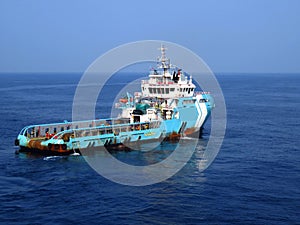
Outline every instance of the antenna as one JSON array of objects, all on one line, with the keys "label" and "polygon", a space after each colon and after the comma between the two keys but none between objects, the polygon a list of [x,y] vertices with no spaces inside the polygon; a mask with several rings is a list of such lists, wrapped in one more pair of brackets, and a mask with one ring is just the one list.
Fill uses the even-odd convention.
[{"label": "antenna", "polygon": [[166,56],[166,51],[167,49],[162,43],[160,48],[157,49],[161,51],[161,57],[158,58],[161,64],[161,68],[165,69],[163,70],[165,71],[170,68],[170,61]]},{"label": "antenna", "polygon": [[166,52],[167,48],[165,48],[165,47],[162,43],[161,46],[159,49],[161,52],[161,56],[160,60],[163,62],[165,62],[167,60],[165,52]]}]

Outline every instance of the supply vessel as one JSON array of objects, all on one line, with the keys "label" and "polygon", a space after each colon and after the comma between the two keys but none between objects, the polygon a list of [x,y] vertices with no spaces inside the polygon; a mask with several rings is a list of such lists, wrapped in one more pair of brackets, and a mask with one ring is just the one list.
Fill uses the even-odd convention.
[{"label": "supply vessel", "polygon": [[15,141],[15,145],[19,146],[19,152],[35,152],[48,155],[60,155],[79,154],[88,149],[105,147],[109,149],[120,149],[129,148],[137,143],[152,141],[175,140],[183,136],[188,136],[199,135],[204,124],[214,107],[214,103],[213,98],[210,93],[201,91],[196,92],[196,85],[193,83],[192,76],[187,75],[183,70],[171,64],[170,59],[166,57],[166,47],[160,46],[161,55],[157,60],[157,67],[150,70],[147,80],[141,80],[141,90],[132,94],[128,93],[114,106],[122,111],[117,118],[111,118],[81,121],[65,121],[61,123],[30,125],[23,128]]}]

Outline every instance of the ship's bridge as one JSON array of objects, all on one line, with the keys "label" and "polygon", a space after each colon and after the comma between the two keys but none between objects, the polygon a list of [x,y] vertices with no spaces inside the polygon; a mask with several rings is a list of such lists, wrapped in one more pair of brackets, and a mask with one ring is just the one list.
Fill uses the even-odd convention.
[{"label": "ship's bridge", "polygon": [[146,97],[150,97],[165,98],[165,99],[177,97],[192,97],[194,94],[195,86],[192,81],[192,75],[188,78],[181,69],[179,69],[175,66],[170,63],[170,59],[167,58],[165,52],[166,48],[163,46],[158,50],[161,50],[161,57],[158,57],[157,64],[157,69],[151,69],[149,76],[149,80],[142,80],[141,88],[142,90],[142,96]]},{"label": "ship's bridge", "polygon": [[168,71],[162,74],[156,71],[149,74],[149,80],[143,80],[141,86],[142,92],[142,96],[149,97],[166,98],[166,99],[170,98],[179,97],[192,97],[194,94],[195,86],[192,81],[191,75],[189,80],[182,71],[174,71],[172,74]]}]

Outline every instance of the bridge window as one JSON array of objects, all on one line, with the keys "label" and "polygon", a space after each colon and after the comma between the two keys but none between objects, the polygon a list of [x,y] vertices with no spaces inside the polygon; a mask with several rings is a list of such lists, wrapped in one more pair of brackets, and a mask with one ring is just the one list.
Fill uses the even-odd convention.
[{"label": "bridge window", "polygon": [[106,132],[108,134],[112,133],[112,129],[107,129]]},{"label": "bridge window", "polygon": [[160,88],[157,88],[157,93],[160,94],[161,92]]},{"label": "bridge window", "polygon": [[169,88],[166,88],[166,94],[169,94]]},{"label": "bridge window", "polygon": [[152,95],[152,88],[149,88],[149,91]]},{"label": "bridge window", "polygon": [[170,91],[173,92],[175,91],[175,88],[170,88]]}]

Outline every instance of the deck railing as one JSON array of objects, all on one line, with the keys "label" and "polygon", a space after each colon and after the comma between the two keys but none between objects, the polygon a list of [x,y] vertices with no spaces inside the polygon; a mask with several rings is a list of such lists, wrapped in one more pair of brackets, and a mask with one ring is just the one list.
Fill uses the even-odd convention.
[{"label": "deck railing", "polygon": [[[50,125],[30,126],[22,129],[22,135],[26,136],[31,139],[33,138],[58,139],[69,140],[70,137],[77,137],[96,136],[106,134],[112,134],[117,135],[122,132],[127,132],[159,128],[161,121],[141,122],[129,124],[129,120],[111,119],[105,120],[94,121],[95,126],[90,126],[74,128],[70,125],[69,129],[65,129],[55,133],[49,133],[49,131],[60,126],[54,125],[48,126]],[[107,123],[98,123],[105,121]],[[41,130],[44,130],[44,133],[41,133]],[[124,122],[122,123],[116,123],[118,122]]]}]

